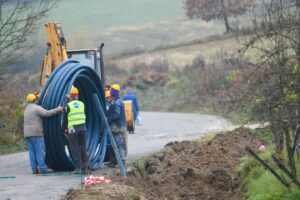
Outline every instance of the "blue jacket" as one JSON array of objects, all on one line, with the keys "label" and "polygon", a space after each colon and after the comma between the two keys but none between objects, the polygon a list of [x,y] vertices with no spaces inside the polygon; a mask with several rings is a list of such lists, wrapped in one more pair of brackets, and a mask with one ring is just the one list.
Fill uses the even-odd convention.
[{"label": "blue jacket", "polygon": [[136,120],[138,112],[139,112],[139,107],[136,95],[132,94],[134,93],[128,92],[125,96],[124,94],[123,100],[130,100],[132,101],[133,111],[134,120]]},{"label": "blue jacket", "polygon": [[115,99],[109,108],[107,116],[107,120],[110,126],[111,131],[114,132],[125,132],[126,130],[126,122],[124,106],[123,100],[118,98],[119,99]]}]

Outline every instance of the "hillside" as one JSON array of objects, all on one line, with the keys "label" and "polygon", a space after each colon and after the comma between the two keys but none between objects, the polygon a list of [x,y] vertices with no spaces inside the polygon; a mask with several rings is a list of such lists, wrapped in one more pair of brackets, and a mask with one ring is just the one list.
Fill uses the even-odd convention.
[{"label": "hillside", "polygon": [[60,0],[55,8],[51,12],[47,20],[64,23],[65,30],[69,33],[79,28],[91,30],[96,32],[100,32],[107,28],[116,27],[127,25],[131,25],[135,26],[160,21],[181,17],[185,17],[184,4],[182,0],[132,0],[124,2],[117,0],[91,0],[87,1],[81,0]]},{"label": "hillside", "polygon": [[[218,33],[222,33],[224,29],[222,22],[211,22],[207,23],[200,20],[190,20],[185,16],[184,3],[180,0],[155,0],[151,1],[143,0],[132,0],[125,3],[117,0],[108,1],[102,0],[92,0],[88,1],[76,0],[65,0],[59,2],[56,7],[51,12],[49,16],[45,21],[61,22],[69,49],[88,48],[97,48],[103,41],[105,45],[104,51],[106,55],[115,56],[123,52],[139,50],[149,50],[158,46],[176,44],[202,38]],[[45,39],[43,27],[41,26],[40,36],[42,44]]]},{"label": "hillside", "polygon": [[123,67],[121,68],[129,69],[137,63],[145,63],[146,65],[150,65],[156,60],[166,60],[170,66],[171,66],[175,69],[182,69],[187,65],[191,65],[194,59],[199,56],[203,57],[207,61],[212,61],[216,58],[218,54],[235,55],[242,46],[242,43],[232,36],[226,36],[218,35],[214,37],[210,37],[210,36],[201,40],[196,40],[192,42],[186,43],[182,43],[172,46],[164,46],[158,47],[153,50],[149,52],[143,53],[136,55],[112,59],[111,63]]}]

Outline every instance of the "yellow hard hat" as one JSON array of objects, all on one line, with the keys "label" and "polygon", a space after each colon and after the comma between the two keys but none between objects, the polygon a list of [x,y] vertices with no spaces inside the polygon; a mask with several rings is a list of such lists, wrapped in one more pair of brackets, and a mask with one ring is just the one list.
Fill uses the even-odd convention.
[{"label": "yellow hard hat", "polygon": [[111,88],[115,90],[120,91],[121,88],[119,84],[113,84],[112,86],[111,84]]},{"label": "yellow hard hat", "polygon": [[109,90],[105,92],[105,98],[107,98],[111,96],[110,91],[111,90]]},{"label": "yellow hard hat", "polygon": [[26,98],[27,102],[31,102],[35,101],[37,97],[36,96],[36,95],[29,93],[31,94],[28,94]]},{"label": "yellow hard hat", "polygon": [[72,87],[69,93],[69,94],[74,95],[78,95],[79,93],[78,89],[76,87]]}]

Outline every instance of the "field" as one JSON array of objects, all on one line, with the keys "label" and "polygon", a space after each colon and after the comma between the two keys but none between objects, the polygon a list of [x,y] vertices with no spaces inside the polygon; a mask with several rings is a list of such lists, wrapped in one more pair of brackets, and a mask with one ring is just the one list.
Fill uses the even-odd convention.
[{"label": "field", "polygon": [[[188,20],[185,16],[184,4],[182,0],[155,0],[151,1],[143,0],[130,0],[125,3],[119,0],[106,1],[104,0],[92,0],[86,1],[72,0],[64,0],[59,3],[56,8],[52,10],[46,21],[61,22],[69,49],[92,48],[97,48],[103,41],[105,44],[105,55],[117,55],[124,52],[140,50],[148,50],[163,45],[177,44],[181,42],[185,42],[205,37],[218,33],[223,33],[224,29],[222,22],[211,22],[207,23],[200,20]],[[46,40],[43,28],[41,28],[41,42]]]},{"label": "field", "polygon": [[175,69],[181,69],[187,65],[191,65],[194,59],[199,56],[204,58],[207,61],[211,61],[215,60],[219,53],[220,54],[235,55],[243,44],[232,37],[227,38],[222,38],[211,41],[204,41],[210,38],[204,38],[202,42],[192,44],[173,47],[159,47],[163,49],[154,50],[153,52],[143,53],[138,55],[117,59],[116,59],[111,62],[126,69],[129,69],[137,63],[145,63],[146,65],[150,65],[156,60],[164,60],[171,66],[170,70]]},{"label": "field", "polygon": [[180,17],[184,17],[184,5],[182,0],[129,0],[125,1],[119,0],[91,0],[87,1],[81,0],[64,0],[59,2],[58,6],[52,11],[48,19],[51,20],[63,23],[66,31],[72,31],[78,28],[82,28],[95,31],[100,31],[107,28],[128,25],[140,25],[151,22],[155,22]]}]

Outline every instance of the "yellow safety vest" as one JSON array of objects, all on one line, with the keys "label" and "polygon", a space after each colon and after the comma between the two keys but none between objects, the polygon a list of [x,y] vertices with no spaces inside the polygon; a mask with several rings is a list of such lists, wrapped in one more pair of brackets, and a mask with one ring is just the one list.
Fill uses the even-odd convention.
[{"label": "yellow safety vest", "polygon": [[68,114],[68,127],[76,125],[85,124],[85,120],[86,118],[84,110],[84,105],[81,101],[75,100],[74,100],[70,102],[69,101],[68,105],[70,109],[70,112]]}]

